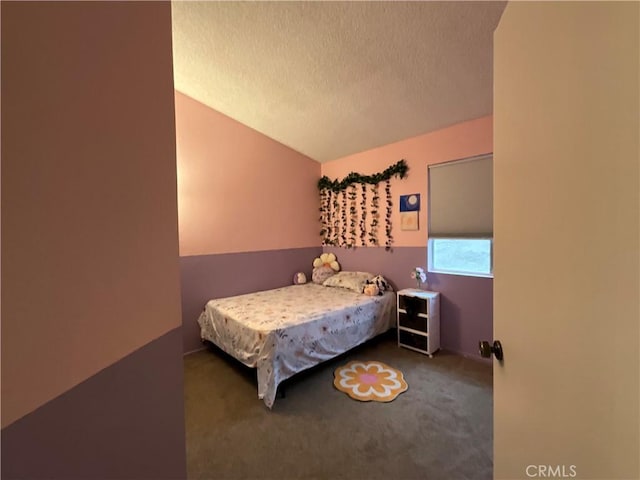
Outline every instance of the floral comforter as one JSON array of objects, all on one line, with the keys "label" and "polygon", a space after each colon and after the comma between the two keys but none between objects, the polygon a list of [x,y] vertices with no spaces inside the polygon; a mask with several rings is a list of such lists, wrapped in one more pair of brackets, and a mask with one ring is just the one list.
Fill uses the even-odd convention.
[{"label": "floral comforter", "polygon": [[395,315],[395,293],[388,292],[381,296],[371,297],[342,288],[328,287],[310,283],[208,301],[198,320],[201,330],[201,337],[212,342],[247,366],[257,368],[258,386],[258,397],[270,408],[274,405],[278,384],[295,374],[347,351],[392,327]]}]

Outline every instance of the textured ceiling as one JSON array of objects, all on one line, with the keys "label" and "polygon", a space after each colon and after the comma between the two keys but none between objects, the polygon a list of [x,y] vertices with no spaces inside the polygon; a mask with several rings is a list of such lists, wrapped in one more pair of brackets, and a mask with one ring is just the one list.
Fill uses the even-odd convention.
[{"label": "textured ceiling", "polygon": [[327,161],[492,113],[492,37],[506,2],[172,2],[175,88],[220,112],[318,161]]}]

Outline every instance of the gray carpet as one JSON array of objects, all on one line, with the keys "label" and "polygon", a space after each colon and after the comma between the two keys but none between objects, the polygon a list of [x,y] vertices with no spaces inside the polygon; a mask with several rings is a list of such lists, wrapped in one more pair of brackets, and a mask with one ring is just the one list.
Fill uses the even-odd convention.
[{"label": "gray carpet", "polygon": [[[215,348],[185,356],[186,439],[188,475],[190,479],[369,479],[483,480],[492,478],[492,366],[440,351],[431,359],[418,353],[396,347],[394,335],[386,335],[372,341],[338,358],[296,376],[285,384],[285,398],[278,397],[271,412],[257,397],[255,373]],[[333,388],[333,370],[350,360],[378,360],[402,371],[410,389],[391,403],[358,402]]]}]

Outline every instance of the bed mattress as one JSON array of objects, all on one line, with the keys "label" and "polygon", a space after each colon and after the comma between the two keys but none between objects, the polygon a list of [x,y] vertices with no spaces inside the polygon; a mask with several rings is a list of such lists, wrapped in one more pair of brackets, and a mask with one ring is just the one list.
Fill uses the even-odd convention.
[{"label": "bed mattress", "polygon": [[208,301],[198,320],[202,338],[210,341],[249,367],[257,367],[258,395],[270,409],[274,404],[278,384],[295,374],[347,351],[392,327],[395,319],[395,293],[387,292],[381,296],[367,296],[343,288],[329,287],[311,283]]}]

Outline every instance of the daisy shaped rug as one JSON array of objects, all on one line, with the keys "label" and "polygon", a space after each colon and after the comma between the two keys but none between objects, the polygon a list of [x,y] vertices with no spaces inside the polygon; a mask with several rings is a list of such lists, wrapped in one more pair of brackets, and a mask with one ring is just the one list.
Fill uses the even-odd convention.
[{"label": "daisy shaped rug", "polygon": [[351,361],[347,365],[337,368],[334,372],[334,385],[336,389],[347,394],[353,399],[363,401],[390,402],[409,388],[401,372],[381,362],[373,361]]}]

